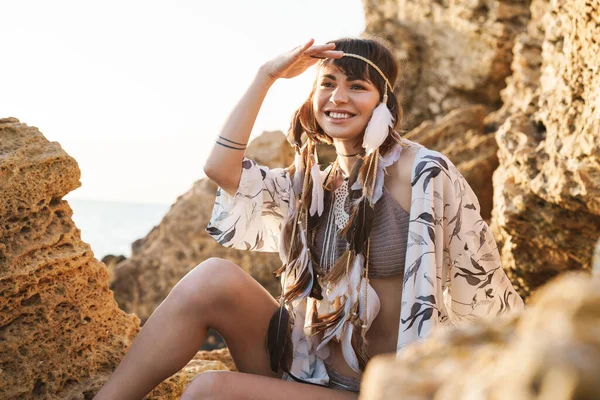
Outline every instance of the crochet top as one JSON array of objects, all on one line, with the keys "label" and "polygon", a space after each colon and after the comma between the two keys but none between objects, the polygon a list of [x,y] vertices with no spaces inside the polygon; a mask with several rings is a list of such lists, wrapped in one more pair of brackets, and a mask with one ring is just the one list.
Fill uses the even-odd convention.
[{"label": "crochet top", "polygon": [[[382,196],[375,205],[375,213],[371,235],[371,243],[369,267],[369,278],[382,278],[403,275],[405,263],[410,215],[397,202],[384,186]],[[329,234],[333,240],[333,235],[337,236],[331,247],[335,247],[335,259],[341,256],[346,249],[347,243],[345,238],[336,234],[340,227],[344,227],[348,220],[349,202],[347,195],[347,180],[343,185],[336,189],[333,207],[329,203],[324,207],[324,211],[316,231],[314,244],[311,248],[317,260],[321,260],[322,255],[326,246],[325,239],[330,210],[332,208],[339,225]],[[323,257],[323,266],[326,270],[330,268],[330,261],[325,259],[331,257]],[[341,210],[343,201],[343,211]]]}]

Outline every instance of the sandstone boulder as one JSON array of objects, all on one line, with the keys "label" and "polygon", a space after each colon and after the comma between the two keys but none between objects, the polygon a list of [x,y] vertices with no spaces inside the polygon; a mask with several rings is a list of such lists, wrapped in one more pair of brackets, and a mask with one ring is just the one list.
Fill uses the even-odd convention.
[{"label": "sandstone boulder", "polygon": [[108,286],[108,273],[105,265],[95,259],[89,245],[80,240],[80,232],[71,219],[72,210],[62,197],[79,186],[80,173],[76,161],[63,151],[57,142],[48,142],[36,128],[22,124],[15,118],[0,119],[0,388],[0,398],[53,398],[58,399],[89,398],[110,375],[139,330],[138,318],[119,309]]},{"label": "sandstone boulder", "polygon": [[[50,142],[35,128],[21,123],[15,118],[3,118],[0,124],[0,399],[91,399],[113,372],[140,329],[138,317],[120,310],[109,287],[109,273],[106,265],[95,259],[89,245],[81,240],[80,232],[72,220],[72,210],[62,197],[80,185],[78,164],[55,142]],[[189,365],[157,387],[147,398],[152,399],[178,399],[191,379],[201,371],[211,369],[235,369],[228,351],[224,349],[213,352],[199,352]]]},{"label": "sandstone boulder", "polygon": [[486,1],[478,0],[468,1],[408,0],[404,1],[390,0],[363,0],[367,32],[386,39],[391,42],[401,66],[398,90],[405,113],[404,128],[408,131],[427,120],[435,121],[455,109],[472,105],[484,105],[489,113],[500,106],[500,90],[506,86],[505,80],[511,73],[512,50],[516,36],[525,30],[530,14],[528,2],[501,0]]},{"label": "sandstone boulder", "polygon": [[488,117],[489,122],[499,127],[495,135],[498,143],[500,166],[494,174],[495,204],[493,230],[501,248],[503,266],[509,270],[509,276],[524,298],[555,275],[572,270],[589,270],[591,265],[590,249],[600,234],[600,135],[600,75],[597,70],[600,63],[600,43],[596,40],[600,32],[597,15],[600,8],[600,1],[559,1],[533,0],[531,4],[531,20],[526,31],[518,36],[514,49],[513,74],[508,80],[508,86],[502,93],[504,107]]}]

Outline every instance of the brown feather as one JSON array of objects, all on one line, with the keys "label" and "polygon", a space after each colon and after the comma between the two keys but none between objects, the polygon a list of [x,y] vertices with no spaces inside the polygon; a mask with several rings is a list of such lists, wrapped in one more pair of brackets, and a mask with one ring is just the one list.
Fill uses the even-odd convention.
[{"label": "brown feather", "polygon": [[351,342],[352,347],[357,357],[359,365],[359,369],[363,372],[370,358],[368,350],[368,341],[362,335],[362,322],[359,317],[353,321],[354,327]]},{"label": "brown feather", "polygon": [[340,278],[345,274],[348,262],[351,264],[354,258],[351,250],[346,250],[341,256],[337,258],[332,268],[326,273],[325,278],[327,281],[335,284],[339,282]]},{"label": "brown feather", "polygon": [[363,194],[366,187],[367,187],[366,182],[367,179],[371,168],[372,168],[373,153],[370,155],[365,157],[364,161],[360,167],[358,174],[358,179],[362,182],[363,188]]},{"label": "brown feather", "polygon": [[310,284],[310,273],[307,268],[298,279],[297,277],[295,282],[289,287],[284,295],[284,300],[288,303],[294,300],[300,296],[304,291],[306,287]]},{"label": "brown feather", "polygon": [[350,214],[349,221],[345,228],[340,231],[340,235],[344,235],[350,246],[350,249],[354,250],[357,254],[362,254],[366,247],[366,243],[371,232],[373,220],[375,215],[374,208],[371,206],[366,198],[362,198],[355,207],[353,204],[353,209]]},{"label": "brown feather", "polygon": [[328,329],[338,324],[345,316],[344,312],[344,308],[346,299],[344,300],[337,309],[333,312],[321,315],[316,315],[315,321],[312,325],[313,330],[314,328],[313,334],[324,333]]}]

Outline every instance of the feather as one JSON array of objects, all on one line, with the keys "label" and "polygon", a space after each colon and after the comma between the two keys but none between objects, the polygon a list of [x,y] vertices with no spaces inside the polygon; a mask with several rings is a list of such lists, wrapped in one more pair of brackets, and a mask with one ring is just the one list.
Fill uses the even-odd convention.
[{"label": "feather", "polygon": [[331,291],[328,295],[328,298],[332,300],[343,295],[349,293],[349,284],[350,282],[348,277],[344,274]]},{"label": "feather", "polygon": [[371,117],[366,127],[362,145],[366,150],[367,155],[371,154],[376,149],[384,142],[394,124],[394,119],[390,111],[387,106],[387,95],[385,95],[382,102],[375,108]]},{"label": "feather", "polygon": [[[350,301],[345,300],[343,304],[329,317],[330,323],[328,324],[329,326],[325,331],[321,343],[317,346],[317,350],[318,350],[327,344],[331,339],[336,338],[339,340],[343,332],[344,324],[348,318],[344,318],[349,314],[350,306]],[[319,331],[323,331],[321,326]]]},{"label": "feather", "polygon": [[286,288],[284,296],[285,301],[289,302],[307,297],[311,292],[313,284],[314,276],[312,265],[308,255],[308,250],[304,246],[300,253],[300,255],[289,264],[289,271],[291,271],[290,275],[294,276],[294,282],[290,285],[286,285]]},{"label": "feather", "polygon": [[362,322],[357,319],[353,325],[353,334],[351,340],[351,345],[358,362],[358,368],[363,372],[370,358],[368,350],[368,342],[365,337],[361,335],[362,328],[361,326]]},{"label": "feather", "polygon": [[[368,330],[374,320],[377,316],[380,310],[380,301],[378,296],[374,289],[367,282],[363,277],[361,281],[361,285],[360,290],[361,295],[359,298],[359,312],[360,318],[366,325]],[[366,315],[365,312],[365,307],[363,293],[364,295],[365,285],[367,285],[367,304]]]},{"label": "feather", "polygon": [[346,271],[347,263],[352,261],[353,257],[351,250],[346,250],[341,256],[337,258],[333,266],[326,275],[325,278],[328,282],[335,284],[340,280],[340,277],[344,275]]},{"label": "feather", "polygon": [[364,257],[359,253],[355,258],[349,274],[349,293],[351,294],[350,298],[353,305],[357,302],[360,288],[361,277],[363,270],[364,261]]},{"label": "feather", "polygon": [[310,210],[310,216],[315,215],[316,212],[320,216],[322,215],[324,207],[324,194],[322,178],[318,163],[316,162],[311,166],[312,190],[312,198]]},{"label": "feather", "polygon": [[304,160],[303,156],[304,148],[301,148],[300,151],[295,153],[294,163],[295,169],[293,177],[293,189],[296,196],[302,192],[304,173],[305,166],[304,164]]},{"label": "feather", "polygon": [[290,317],[287,308],[282,305],[272,316],[269,323],[267,335],[267,346],[270,362],[270,367],[273,372],[277,372],[280,368],[288,373],[291,367],[292,353],[291,330]]},{"label": "feather", "polygon": [[403,149],[402,145],[396,144],[392,148],[385,156],[380,156],[379,161],[374,193],[373,196],[373,205],[381,198],[383,190],[384,182],[384,175],[387,173],[386,168],[393,164],[398,160]]},{"label": "feather", "polygon": [[355,372],[360,373],[359,364],[356,354],[352,345],[352,337],[354,329],[354,325],[348,320],[345,325],[341,343],[342,345],[342,352],[345,360],[349,367]]},{"label": "feather", "polygon": [[363,197],[359,200],[357,205],[352,207],[352,210],[350,215],[348,224],[339,233],[344,236],[350,245],[350,249],[354,250],[356,254],[362,254],[371,231],[374,217],[374,208],[371,206],[366,198]]},{"label": "feather", "polygon": [[[313,281],[309,297],[313,298],[317,300],[322,300],[323,298],[321,285],[319,283],[318,279],[313,279]],[[313,265],[314,267],[314,262]]]},{"label": "feather", "polygon": [[[318,227],[322,219],[321,217],[316,214],[311,216],[309,214],[308,221],[308,227],[309,231],[312,231]],[[330,190],[324,189],[323,204],[330,204],[332,195]]]}]

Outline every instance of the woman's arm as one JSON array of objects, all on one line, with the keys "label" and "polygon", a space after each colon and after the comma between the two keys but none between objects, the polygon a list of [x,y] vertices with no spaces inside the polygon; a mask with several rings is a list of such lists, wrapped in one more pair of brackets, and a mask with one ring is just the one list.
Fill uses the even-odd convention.
[{"label": "woman's arm", "polygon": [[[279,78],[291,78],[297,76],[316,63],[319,58],[339,58],[343,56],[342,51],[333,51],[335,44],[313,45],[314,40],[312,39],[292,50],[280,55],[266,63],[260,68],[251,84],[241,99],[234,108],[225,123],[204,167],[204,171],[207,177],[215,182],[230,195],[234,196],[238,188],[242,170],[243,150],[230,149],[230,147],[244,147],[247,143],[260,108],[271,85]],[[242,146],[236,145],[230,142],[242,143]]]},{"label": "woman's arm", "polygon": [[231,141],[244,144],[248,142],[250,134],[261,106],[268,91],[275,80],[268,75],[263,65],[259,70],[246,92],[234,108],[225,123],[216,142],[213,147],[204,168],[204,172],[208,178],[212,180],[229,194],[233,196],[237,190],[242,171],[242,162],[244,155],[244,150],[235,150],[224,146],[237,147],[242,147],[222,139],[225,138]]}]

